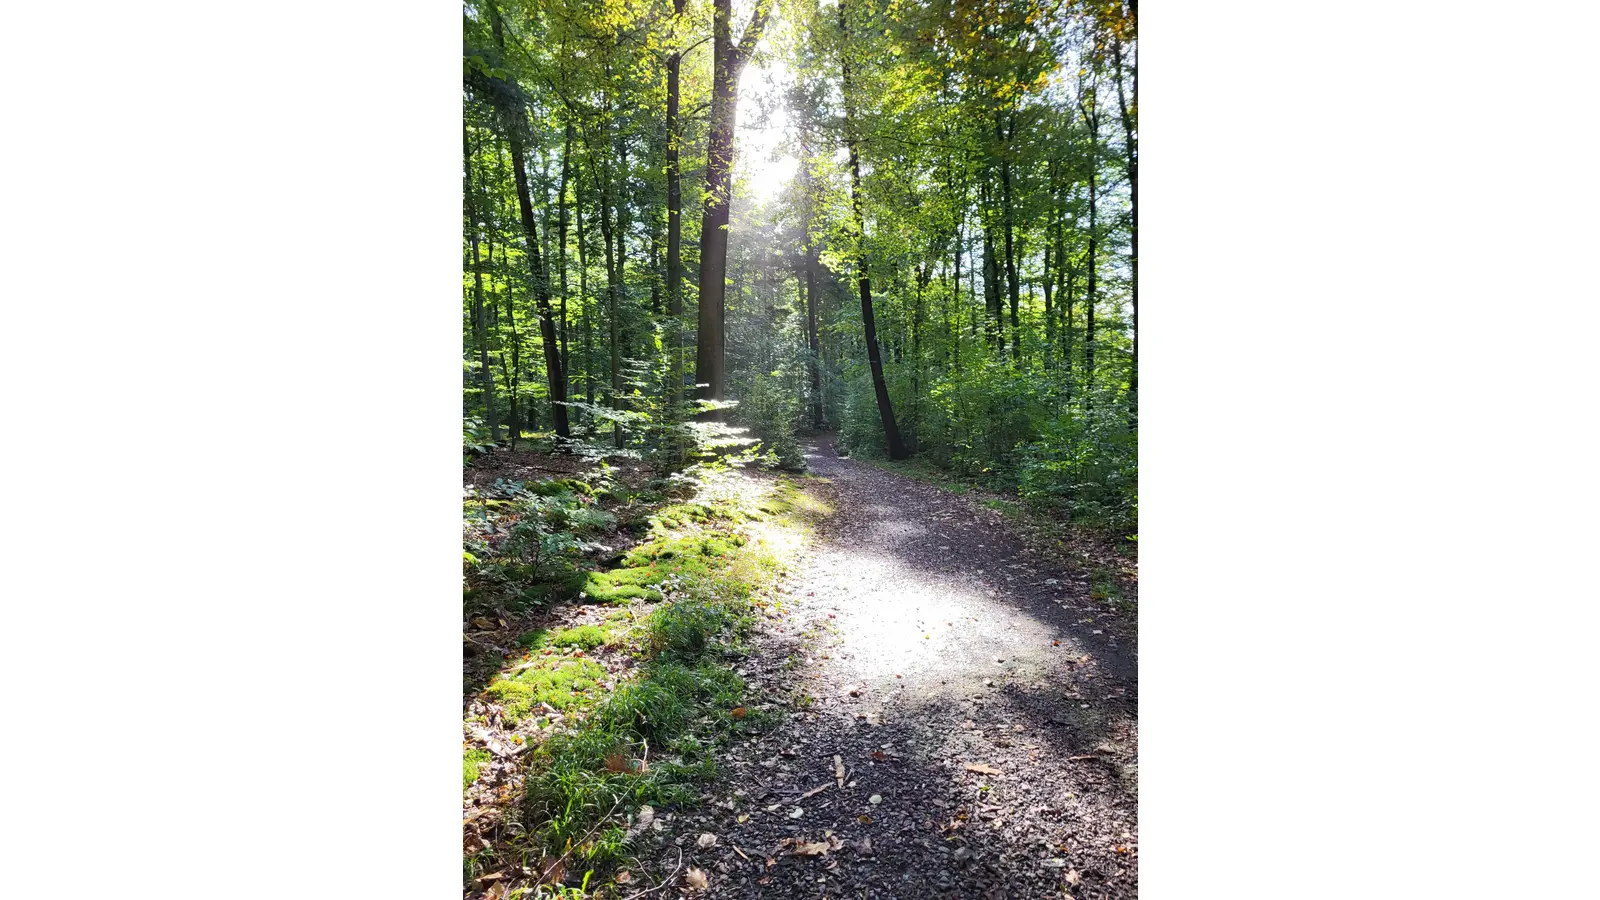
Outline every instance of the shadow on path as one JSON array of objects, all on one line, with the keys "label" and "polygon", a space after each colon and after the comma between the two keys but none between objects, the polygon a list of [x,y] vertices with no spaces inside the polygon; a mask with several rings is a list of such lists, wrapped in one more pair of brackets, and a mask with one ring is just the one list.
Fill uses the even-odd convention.
[{"label": "shadow on path", "polygon": [[[769,696],[798,698],[798,709],[776,732],[730,749],[721,778],[700,811],[662,818],[664,845],[648,852],[659,871],[670,872],[678,856],[707,872],[714,897],[1041,897],[1120,898],[1137,897],[1137,667],[1135,638],[1088,598],[1089,573],[1068,570],[1027,550],[994,512],[921,482],[836,456],[825,436],[810,447],[811,491],[831,503],[835,513],[818,527],[816,546],[782,598],[789,614],[771,627],[744,671],[753,688]],[[826,854],[794,855],[795,840],[828,845]],[[719,836],[709,849],[696,846],[701,832]],[[836,777],[835,755],[846,774],[842,787]]]}]

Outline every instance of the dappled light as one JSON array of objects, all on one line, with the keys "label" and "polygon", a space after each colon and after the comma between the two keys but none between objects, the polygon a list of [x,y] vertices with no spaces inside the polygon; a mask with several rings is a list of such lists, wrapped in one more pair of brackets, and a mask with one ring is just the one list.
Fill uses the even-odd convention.
[{"label": "dappled light", "polygon": [[1132,5],[849,0],[652,0],[638,3],[468,2],[463,21],[461,373],[463,428],[463,895],[471,900],[662,896],[1136,897],[1138,409],[1137,28]]}]

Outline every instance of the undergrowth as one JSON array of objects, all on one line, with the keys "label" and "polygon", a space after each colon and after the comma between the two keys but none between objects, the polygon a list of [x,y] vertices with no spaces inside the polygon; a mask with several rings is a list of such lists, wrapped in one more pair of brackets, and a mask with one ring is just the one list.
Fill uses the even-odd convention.
[{"label": "undergrowth", "polygon": [[[746,707],[746,685],[731,665],[746,653],[745,640],[770,587],[782,573],[789,526],[829,510],[782,479],[755,503],[705,493],[700,499],[666,503],[641,523],[644,540],[601,569],[583,546],[619,529],[618,519],[593,507],[593,497],[611,486],[587,481],[525,485],[502,484],[467,503],[489,511],[480,521],[501,517],[476,549],[469,543],[467,590],[479,589],[483,602],[549,603],[557,599],[630,606],[603,624],[529,631],[517,640],[531,655],[516,668],[499,674],[486,689],[510,723],[557,710],[561,727],[526,755],[522,826],[513,844],[530,870],[559,858],[568,881],[592,885],[628,863],[636,849],[627,828],[645,806],[664,807],[693,802],[696,783],[715,776],[714,749],[737,735],[775,726],[776,713]],[[630,654],[637,664],[631,676],[607,690],[605,669],[585,655],[605,646]],[[473,878],[487,861],[469,856],[465,875]],[[666,501],[677,485],[654,485]]]}]

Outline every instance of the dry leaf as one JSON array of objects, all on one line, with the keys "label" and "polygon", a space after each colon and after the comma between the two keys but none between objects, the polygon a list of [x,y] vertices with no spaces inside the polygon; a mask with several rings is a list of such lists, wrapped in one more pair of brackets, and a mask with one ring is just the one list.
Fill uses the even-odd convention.
[{"label": "dry leaf", "polygon": [[731,715],[736,719],[745,717],[747,715],[747,711],[745,707],[738,707],[731,710]]},{"label": "dry leaf", "polygon": [[628,883],[633,879],[630,871],[625,870],[618,873],[615,878],[615,881],[620,884],[624,884]]},{"label": "dry leaf", "polygon": [[539,875],[537,884],[559,884],[563,882],[566,876],[564,862],[560,858],[545,856],[540,862],[538,869]]},{"label": "dry leaf", "polygon": [[965,769],[970,772],[987,775],[996,775],[1001,774],[1000,770],[986,764],[979,763],[977,764],[966,764]]},{"label": "dry leaf", "polygon": [[711,833],[701,833],[697,840],[697,846],[702,849],[706,849],[715,845],[718,839],[716,835]]},{"label": "dry leaf", "polygon": [[685,874],[684,878],[686,884],[690,890],[699,891],[707,890],[709,886],[709,881],[705,872],[697,867],[689,869]]},{"label": "dry leaf", "polygon": [[833,761],[836,779],[839,787],[844,787],[845,771],[840,755],[833,755]]},{"label": "dry leaf", "polygon": [[1082,878],[1075,868],[1066,872],[1065,879],[1069,885],[1074,887],[1078,886]]},{"label": "dry leaf", "polygon": [[826,855],[830,848],[829,842],[823,841],[821,842],[802,842],[796,843],[792,851],[793,855],[808,856]]}]

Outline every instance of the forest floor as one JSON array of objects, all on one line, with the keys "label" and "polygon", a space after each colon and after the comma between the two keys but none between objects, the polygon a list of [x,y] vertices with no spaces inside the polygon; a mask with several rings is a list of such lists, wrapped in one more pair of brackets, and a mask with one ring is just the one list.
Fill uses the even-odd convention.
[{"label": "forest floor", "polygon": [[1135,580],[1122,577],[1108,599],[1093,568],[1047,551],[994,507],[893,471],[837,456],[825,435],[810,442],[805,490],[834,510],[815,525],[812,548],[779,590],[784,616],[767,619],[740,671],[754,690],[790,712],[778,729],[730,745],[701,807],[658,818],[638,859],[669,896],[824,898],[1125,898],[1137,896],[1137,648]]}]

